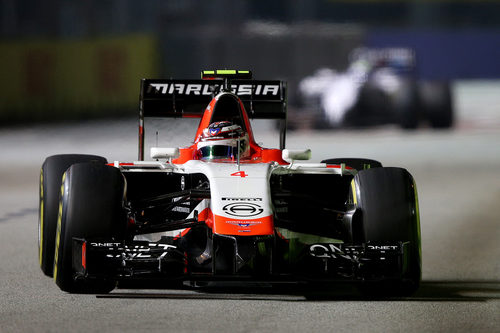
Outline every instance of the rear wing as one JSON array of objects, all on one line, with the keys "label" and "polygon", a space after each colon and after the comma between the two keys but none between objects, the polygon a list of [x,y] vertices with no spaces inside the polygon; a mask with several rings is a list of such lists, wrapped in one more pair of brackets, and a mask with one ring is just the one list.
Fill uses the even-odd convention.
[{"label": "rear wing", "polygon": [[[203,80],[165,80],[141,79],[140,111],[143,117],[202,117],[205,109],[212,99],[220,90],[225,81],[219,79]],[[231,80],[230,86],[233,93],[237,95],[242,101],[250,119],[286,119],[286,85],[285,81],[269,80],[265,81],[259,80]]]},{"label": "rear wing", "polygon": [[[217,78],[212,79],[194,80],[158,79],[141,79],[139,114],[139,160],[144,160],[144,117],[174,118],[201,118],[211,100],[218,94],[228,81]],[[284,150],[285,144],[287,109],[286,82],[277,80],[232,79],[229,84],[231,91],[240,98],[250,119],[280,119],[280,148]]]}]

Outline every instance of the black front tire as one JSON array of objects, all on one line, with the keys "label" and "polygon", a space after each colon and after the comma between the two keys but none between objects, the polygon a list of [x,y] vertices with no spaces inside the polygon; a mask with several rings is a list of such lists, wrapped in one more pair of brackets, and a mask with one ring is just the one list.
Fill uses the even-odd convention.
[{"label": "black front tire", "polygon": [[54,264],[55,240],[59,201],[61,189],[61,182],[63,174],[72,164],[86,162],[93,162],[103,164],[107,163],[106,158],[94,155],[72,154],[64,154],[62,155],[56,155],[48,157],[43,163],[40,174],[40,183],[39,187],[40,191],[39,210],[39,262],[41,269],[46,276],[53,277]]},{"label": "black front tire", "polygon": [[61,197],[56,237],[56,251],[54,267],[54,280],[61,290],[73,293],[107,293],[114,289],[116,283],[111,279],[104,278],[96,280],[75,280],[73,265],[73,238],[97,238],[119,240],[124,238],[126,222],[123,206],[125,180],[118,168],[94,163],[73,164],[63,176],[63,193]]},{"label": "black front tire", "polygon": [[387,280],[366,282],[362,286],[362,290],[366,295],[387,296],[409,296],[418,289],[421,278],[421,247],[418,197],[415,183],[413,178],[407,170],[400,168],[391,168],[378,168],[360,171],[354,178],[351,193],[356,209],[361,210],[362,222],[362,234],[358,237],[364,242],[403,242],[405,246],[405,258],[401,277],[397,280]]}]

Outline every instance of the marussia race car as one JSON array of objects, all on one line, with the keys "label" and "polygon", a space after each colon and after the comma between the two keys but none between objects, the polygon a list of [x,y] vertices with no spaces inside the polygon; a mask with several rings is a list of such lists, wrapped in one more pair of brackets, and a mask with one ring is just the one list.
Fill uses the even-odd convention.
[{"label": "marussia race car", "polygon": [[[404,168],[383,167],[379,162],[367,159],[337,158],[315,163],[299,162],[310,158],[310,150],[285,150],[286,82],[252,80],[250,71],[203,71],[201,80],[141,80],[138,161],[108,163],[104,157],[88,155],[57,155],[46,158],[41,170],[39,230],[39,262],[44,275],[51,276],[63,291],[74,293],[103,293],[128,285],[172,288],[223,281],[316,284],[346,281],[356,283],[368,294],[409,295],[417,289],[421,278],[421,255],[418,199],[414,179]],[[151,116],[160,117],[201,117],[193,145],[183,148],[151,147],[151,160],[144,161],[144,119]],[[250,119],[281,119],[280,149],[261,148],[254,140]]]}]

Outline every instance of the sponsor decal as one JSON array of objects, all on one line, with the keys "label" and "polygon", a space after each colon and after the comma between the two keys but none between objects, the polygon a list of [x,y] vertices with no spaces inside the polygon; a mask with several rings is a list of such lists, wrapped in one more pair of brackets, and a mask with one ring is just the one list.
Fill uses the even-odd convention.
[{"label": "sponsor decal", "polygon": [[273,216],[271,215],[259,217],[254,219],[245,217],[233,218],[226,216],[215,215],[214,225],[214,232],[219,234],[232,235],[242,232],[244,232],[240,230],[244,230],[249,235],[270,235],[274,234]]},{"label": "sponsor decal", "polygon": [[[204,95],[208,96],[212,95],[213,91],[217,91],[220,85],[207,83],[200,84],[196,83],[150,83],[147,93],[152,93],[172,95],[174,94],[185,95],[198,95],[196,96]],[[252,95],[252,87],[254,96],[277,96],[281,87],[277,84],[242,84],[240,85],[232,85],[231,88],[233,93],[240,96],[248,95]]]},{"label": "sponsor decal", "polygon": [[258,215],[262,213],[264,209],[259,205],[254,203],[244,202],[236,202],[228,204],[223,207],[223,211],[227,214],[232,216],[243,217],[250,217]]},{"label": "sponsor decal", "polygon": [[172,211],[183,213],[190,213],[191,211],[191,209],[187,207],[177,206],[172,208]]},{"label": "sponsor decal", "polygon": [[[329,258],[333,259],[342,258],[350,260],[352,259],[351,255],[344,253],[347,252],[354,252],[352,251],[347,251],[347,249],[342,249],[342,244],[335,244],[314,244],[310,246],[309,250],[310,255],[317,258]],[[360,253],[349,253],[355,256]]]},{"label": "sponsor decal", "polygon": [[[311,256],[318,258],[332,258],[330,259],[342,258],[351,260],[356,258],[363,254],[370,253],[366,251],[373,251],[379,254],[391,253],[394,254],[398,253],[400,249],[400,245],[366,245],[366,247],[362,246],[363,245],[358,246],[346,245],[338,243],[331,243],[329,244],[314,244],[309,247],[309,252]],[[379,259],[383,260],[386,259],[382,257]]]},{"label": "sponsor decal", "polygon": [[239,226],[242,227],[250,227],[254,225],[257,225],[263,223],[260,221],[241,221],[231,220],[227,220],[226,223]]},{"label": "sponsor decal", "polygon": [[[191,211],[190,207],[189,207],[185,205],[189,205],[186,203],[182,203],[178,206],[176,206],[172,208],[172,212],[173,211],[184,213],[190,213]],[[173,198],[172,202],[177,202],[179,201],[183,199],[181,198]],[[181,180],[181,185],[182,183],[182,178]]]},{"label": "sponsor decal", "polygon": [[383,246],[375,245],[369,245],[366,247],[370,250],[390,251],[398,251],[399,247],[400,246],[394,245],[381,245]]},{"label": "sponsor decal", "polygon": [[[157,243],[150,243],[147,245],[125,245],[121,243],[111,242],[91,242],[90,244],[92,247],[103,248],[111,252],[117,251],[113,254],[107,254],[106,257],[111,258],[126,258],[130,259],[135,258],[153,258],[153,251],[155,251],[154,257],[158,257],[159,253],[161,258],[168,253],[169,249],[176,249],[177,247],[173,245]],[[156,251],[164,251],[161,254]]]},{"label": "sponsor decal", "polygon": [[210,128],[209,130],[209,134],[212,136],[214,136],[220,133],[221,132],[221,128]]},{"label": "sponsor decal", "polygon": [[101,243],[93,242],[92,241],[91,246],[96,247],[108,247],[110,248],[115,247],[119,247],[123,244],[119,243]]},{"label": "sponsor decal", "polygon": [[160,248],[161,249],[176,248],[176,246],[168,244],[156,243],[150,243],[147,245],[124,245],[123,243],[115,242],[90,242],[91,247],[100,247],[109,248],[117,250],[141,251],[148,251],[152,249],[156,249]]}]

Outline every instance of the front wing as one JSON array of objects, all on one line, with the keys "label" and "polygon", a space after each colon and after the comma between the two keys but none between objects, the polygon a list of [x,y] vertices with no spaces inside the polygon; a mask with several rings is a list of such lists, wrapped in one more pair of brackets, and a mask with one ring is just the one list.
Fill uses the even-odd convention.
[{"label": "front wing", "polygon": [[[321,243],[305,245],[292,249],[282,244],[277,244],[274,238],[263,238],[251,243],[254,249],[243,254],[238,247],[238,240],[229,236],[219,241],[215,234],[212,246],[221,241],[227,243],[204,257],[206,261],[203,270],[197,263],[202,255],[192,259],[187,252],[176,245],[170,240],[155,242],[141,241],[119,242],[85,239],[73,239],[73,269],[75,273],[75,279],[109,279],[120,281],[147,279],[156,279],[166,281],[238,281],[253,280],[274,282],[285,281],[307,282],[312,281],[345,281],[356,282],[399,279],[406,273],[408,258],[408,242],[351,244],[335,243]],[[226,253],[220,253],[222,248]]]}]

